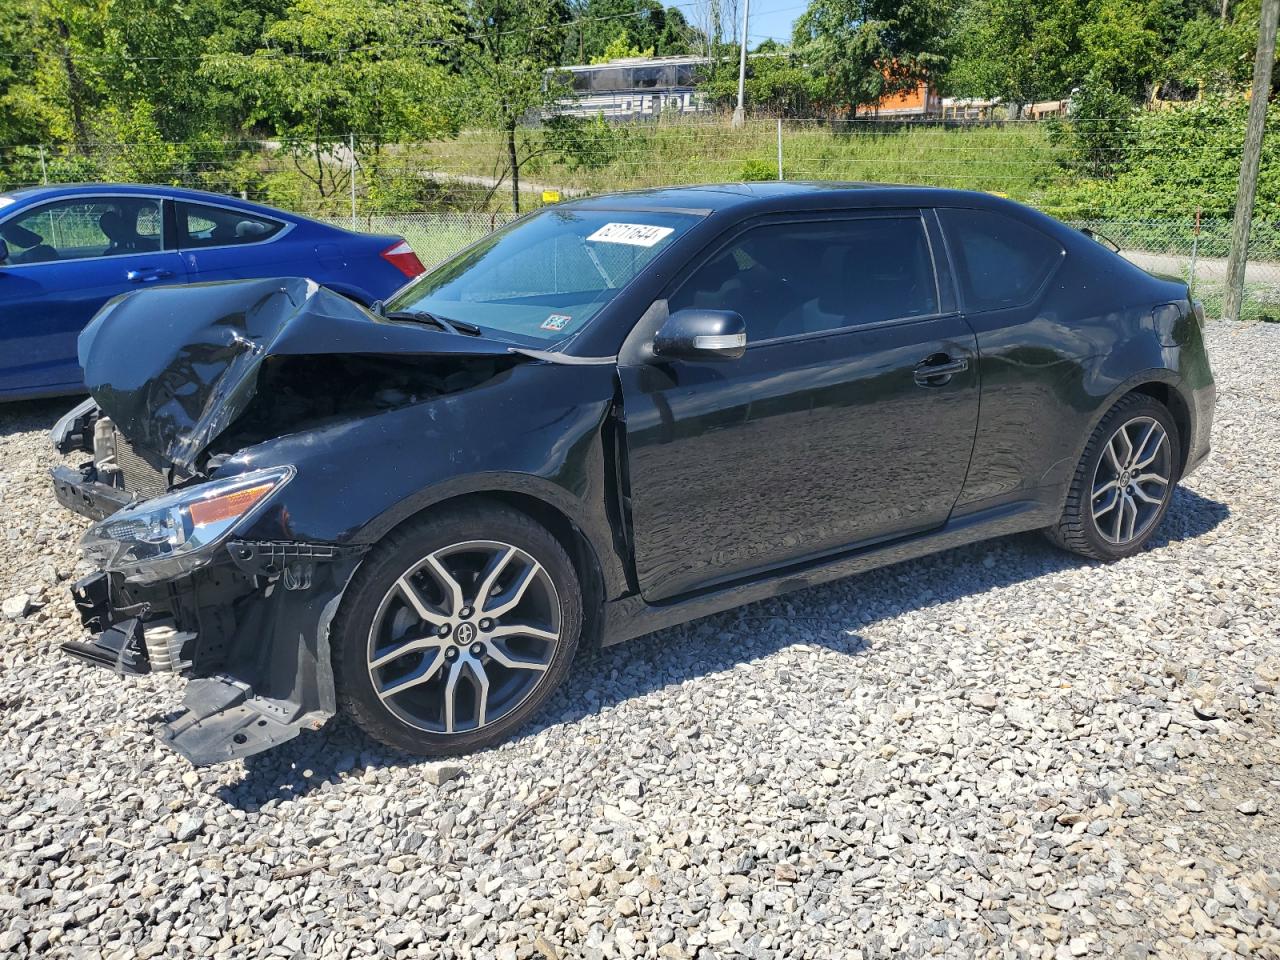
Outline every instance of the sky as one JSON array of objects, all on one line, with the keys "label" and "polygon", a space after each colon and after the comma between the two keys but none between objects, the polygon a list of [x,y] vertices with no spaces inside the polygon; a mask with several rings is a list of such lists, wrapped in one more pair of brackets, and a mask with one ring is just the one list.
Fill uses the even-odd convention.
[{"label": "sky", "polygon": [[763,40],[770,38],[789,41],[791,37],[792,25],[808,5],[801,0],[750,0],[749,47],[754,47]]}]

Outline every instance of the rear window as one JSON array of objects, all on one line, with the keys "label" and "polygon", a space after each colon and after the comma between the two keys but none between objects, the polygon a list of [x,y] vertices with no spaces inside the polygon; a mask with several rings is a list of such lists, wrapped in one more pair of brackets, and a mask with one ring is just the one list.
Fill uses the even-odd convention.
[{"label": "rear window", "polygon": [[177,205],[179,229],[179,245],[184,249],[215,246],[245,245],[264,241],[278,234],[286,226],[282,222],[233,209],[179,201]]},{"label": "rear window", "polygon": [[966,311],[972,313],[1026,305],[1032,300],[1061,261],[1064,251],[1058,241],[1043,232],[1004,215],[989,211],[954,209],[940,209],[939,213],[945,227],[957,268]]}]

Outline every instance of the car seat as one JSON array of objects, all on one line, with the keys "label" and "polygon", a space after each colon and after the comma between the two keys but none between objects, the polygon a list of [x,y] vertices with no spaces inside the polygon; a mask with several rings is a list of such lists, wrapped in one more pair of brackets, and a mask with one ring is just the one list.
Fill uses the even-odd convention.
[{"label": "car seat", "polygon": [[133,250],[137,234],[126,222],[124,217],[117,211],[107,211],[100,216],[98,223],[100,229],[109,241],[103,252],[104,256]]},{"label": "car seat", "polygon": [[20,252],[10,252],[9,261],[11,265],[38,263],[58,260],[59,256],[55,248],[44,242],[44,238],[34,231],[15,223],[9,223],[0,228],[0,236],[7,242],[19,247],[28,248]]},{"label": "car seat", "polygon": [[848,324],[862,324],[928,313],[936,309],[936,292],[931,289],[919,289],[923,278],[932,278],[921,236],[902,231],[895,225],[886,227],[871,221],[851,230],[848,243],[832,250],[824,259],[824,268],[844,280],[841,284],[823,284],[818,306],[823,312],[846,314]]}]

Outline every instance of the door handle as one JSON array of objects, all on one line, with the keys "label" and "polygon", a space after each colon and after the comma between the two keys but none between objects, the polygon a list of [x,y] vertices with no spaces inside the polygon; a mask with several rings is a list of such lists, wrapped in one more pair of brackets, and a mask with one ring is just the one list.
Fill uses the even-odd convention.
[{"label": "door handle", "polygon": [[914,373],[914,379],[917,384],[923,386],[941,386],[949,383],[953,375],[964,372],[968,369],[969,363],[966,358],[952,358],[942,354],[939,358],[929,357],[916,366]]},{"label": "door handle", "polygon": [[126,278],[129,282],[140,283],[150,282],[155,280],[168,278],[173,276],[173,272],[169,270],[159,269],[143,269],[130,270],[126,274]]}]

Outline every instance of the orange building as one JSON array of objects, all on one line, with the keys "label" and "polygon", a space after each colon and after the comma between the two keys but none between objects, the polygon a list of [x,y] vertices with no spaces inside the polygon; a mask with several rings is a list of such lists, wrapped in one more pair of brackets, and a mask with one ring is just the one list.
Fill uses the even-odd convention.
[{"label": "orange building", "polygon": [[915,117],[936,116],[940,114],[942,109],[942,99],[926,82],[922,81],[913,89],[884,97],[877,103],[865,109],[873,115],[879,117]]}]

